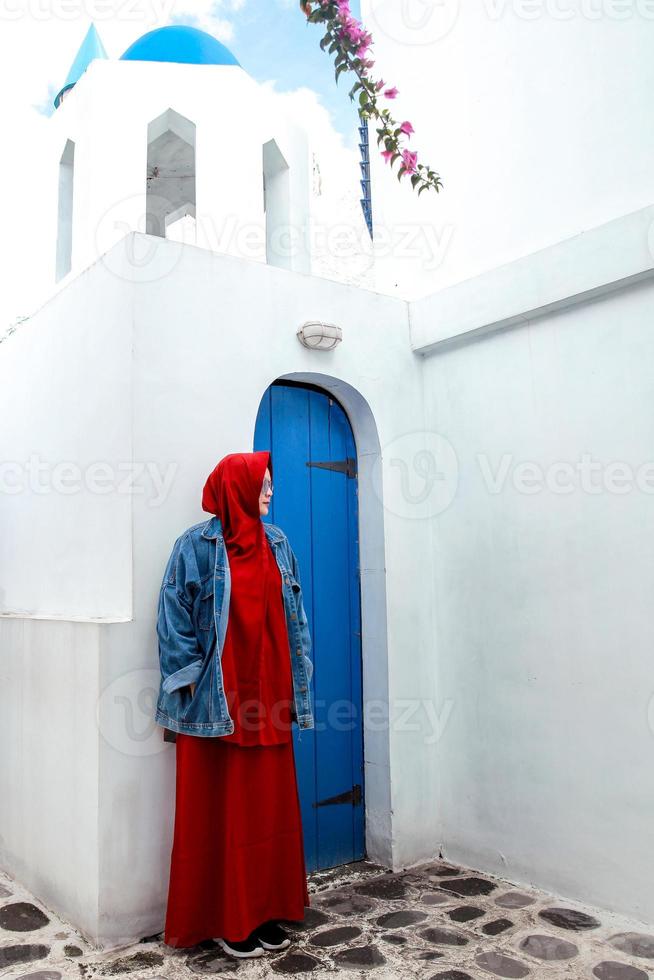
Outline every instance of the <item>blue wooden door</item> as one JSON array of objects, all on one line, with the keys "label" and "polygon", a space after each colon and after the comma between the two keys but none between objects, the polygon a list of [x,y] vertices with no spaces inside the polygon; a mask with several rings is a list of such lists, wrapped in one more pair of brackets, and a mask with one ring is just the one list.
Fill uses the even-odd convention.
[{"label": "blue wooden door", "polygon": [[262,399],[255,426],[254,451],[270,449],[273,463],[273,496],[269,515],[263,518],[283,528],[298,559],[303,597],[311,634],[314,669],[311,686],[315,728],[301,731],[294,725],[294,746],[302,813],[307,871],[329,868],[361,859],[365,854],[364,815],[362,689],[356,452],[352,431],[344,411],[336,401],[315,387],[283,382],[271,385]]}]

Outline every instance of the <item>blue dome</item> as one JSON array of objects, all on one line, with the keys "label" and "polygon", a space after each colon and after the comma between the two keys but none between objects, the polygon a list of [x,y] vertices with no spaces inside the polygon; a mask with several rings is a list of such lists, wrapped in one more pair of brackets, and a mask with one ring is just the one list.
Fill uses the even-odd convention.
[{"label": "blue dome", "polygon": [[206,32],[187,25],[174,25],[152,30],[135,41],[121,56],[121,60],[167,62],[191,64],[231,65],[239,66],[239,62],[224,44]]}]

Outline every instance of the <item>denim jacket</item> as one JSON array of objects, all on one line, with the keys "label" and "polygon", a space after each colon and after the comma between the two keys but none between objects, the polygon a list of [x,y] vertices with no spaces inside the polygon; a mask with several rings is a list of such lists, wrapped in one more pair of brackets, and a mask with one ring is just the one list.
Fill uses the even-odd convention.
[{"label": "denim jacket", "polygon": [[[208,737],[229,734],[234,731],[234,723],[229,713],[224,689],[221,660],[228,620],[231,578],[220,518],[214,516],[189,528],[176,540],[166,567],[159,595],[157,626],[161,680],[154,721],[170,731]],[[279,527],[264,522],[263,526],[280,569],[292,672],[294,705],[293,717],[300,729],[314,728],[309,685],[314,668],[310,657],[311,641],[302,599],[298,563],[285,534]],[[196,685],[193,694],[189,686],[192,682]]]}]

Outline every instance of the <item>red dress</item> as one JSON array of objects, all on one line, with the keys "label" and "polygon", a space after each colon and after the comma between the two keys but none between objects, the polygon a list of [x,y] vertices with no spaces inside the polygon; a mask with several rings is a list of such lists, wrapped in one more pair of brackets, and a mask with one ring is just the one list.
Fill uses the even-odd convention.
[{"label": "red dress", "polygon": [[302,920],[309,904],[302,827],[291,726],[292,674],[279,568],[269,544],[266,550],[268,566],[264,631],[259,648],[235,649],[229,619],[222,656],[225,695],[236,730],[228,736],[208,737],[176,734],[176,807],[164,941],[174,947],[189,947],[209,938],[245,939],[255,927],[270,919]]}]

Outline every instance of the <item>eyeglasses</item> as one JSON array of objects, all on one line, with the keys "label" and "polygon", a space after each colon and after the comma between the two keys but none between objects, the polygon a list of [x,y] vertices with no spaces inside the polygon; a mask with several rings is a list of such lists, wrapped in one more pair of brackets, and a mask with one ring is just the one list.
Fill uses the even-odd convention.
[{"label": "eyeglasses", "polygon": [[268,478],[264,478],[262,485],[262,493],[273,492],[273,487],[272,482]]}]

